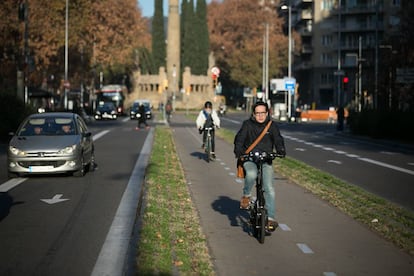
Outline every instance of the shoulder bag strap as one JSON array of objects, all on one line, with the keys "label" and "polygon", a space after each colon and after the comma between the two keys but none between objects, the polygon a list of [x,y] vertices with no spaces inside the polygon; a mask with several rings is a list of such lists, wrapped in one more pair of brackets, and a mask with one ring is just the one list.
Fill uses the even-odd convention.
[{"label": "shoulder bag strap", "polygon": [[250,152],[260,141],[264,136],[270,127],[270,126],[272,122],[271,120],[270,120],[264,129],[261,133],[256,139],[248,148],[245,152],[246,154]]}]

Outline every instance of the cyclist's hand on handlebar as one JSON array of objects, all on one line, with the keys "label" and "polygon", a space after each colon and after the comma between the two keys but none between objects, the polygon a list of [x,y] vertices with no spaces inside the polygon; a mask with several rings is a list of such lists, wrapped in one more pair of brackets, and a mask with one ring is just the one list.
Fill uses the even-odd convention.
[{"label": "cyclist's hand on handlebar", "polygon": [[285,148],[281,148],[277,150],[277,153],[278,157],[284,158],[286,156],[286,152]]}]

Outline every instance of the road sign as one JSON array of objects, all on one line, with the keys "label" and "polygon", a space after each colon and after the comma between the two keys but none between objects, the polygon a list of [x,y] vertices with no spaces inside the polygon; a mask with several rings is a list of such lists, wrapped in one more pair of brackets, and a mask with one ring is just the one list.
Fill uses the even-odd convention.
[{"label": "road sign", "polygon": [[290,91],[294,91],[296,83],[296,79],[294,78],[286,78],[288,77],[284,78],[284,84],[285,90]]},{"label": "road sign", "polygon": [[211,71],[214,76],[219,76],[220,73],[220,69],[217,67],[213,67],[211,70]]}]

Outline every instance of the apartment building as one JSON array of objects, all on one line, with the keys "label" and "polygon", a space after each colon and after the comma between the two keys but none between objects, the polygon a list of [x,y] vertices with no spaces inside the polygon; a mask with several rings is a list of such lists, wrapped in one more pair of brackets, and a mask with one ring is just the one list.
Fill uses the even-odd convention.
[{"label": "apartment building", "polygon": [[299,100],[297,104],[312,104],[318,108],[326,108],[339,105],[350,106],[355,109],[368,108],[373,108],[381,101],[391,101],[387,94],[391,97],[393,79],[395,70],[392,66],[392,55],[396,52],[390,42],[394,37],[398,36],[400,0],[290,0],[292,21],[292,28],[301,35],[302,43],[302,48],[293,55],[293,74],[299,85]]}]

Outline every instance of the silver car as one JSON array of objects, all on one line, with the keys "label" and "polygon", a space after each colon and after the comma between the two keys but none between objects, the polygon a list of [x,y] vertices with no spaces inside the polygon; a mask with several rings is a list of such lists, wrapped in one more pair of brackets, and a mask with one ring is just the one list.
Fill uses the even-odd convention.
[{"label": "silver car", "polygon": [[7,157],[8,177],[14,177],[22,175],[41,174],[73,173],[74,176],[84,176],[86,170],[92,171],[95,167],[94,145],[91,132],[89,131],[85,122],[79,115],[73,113],[63,112],[53,112],[49,113],[32,114],[23,121],[9,143]]}]

